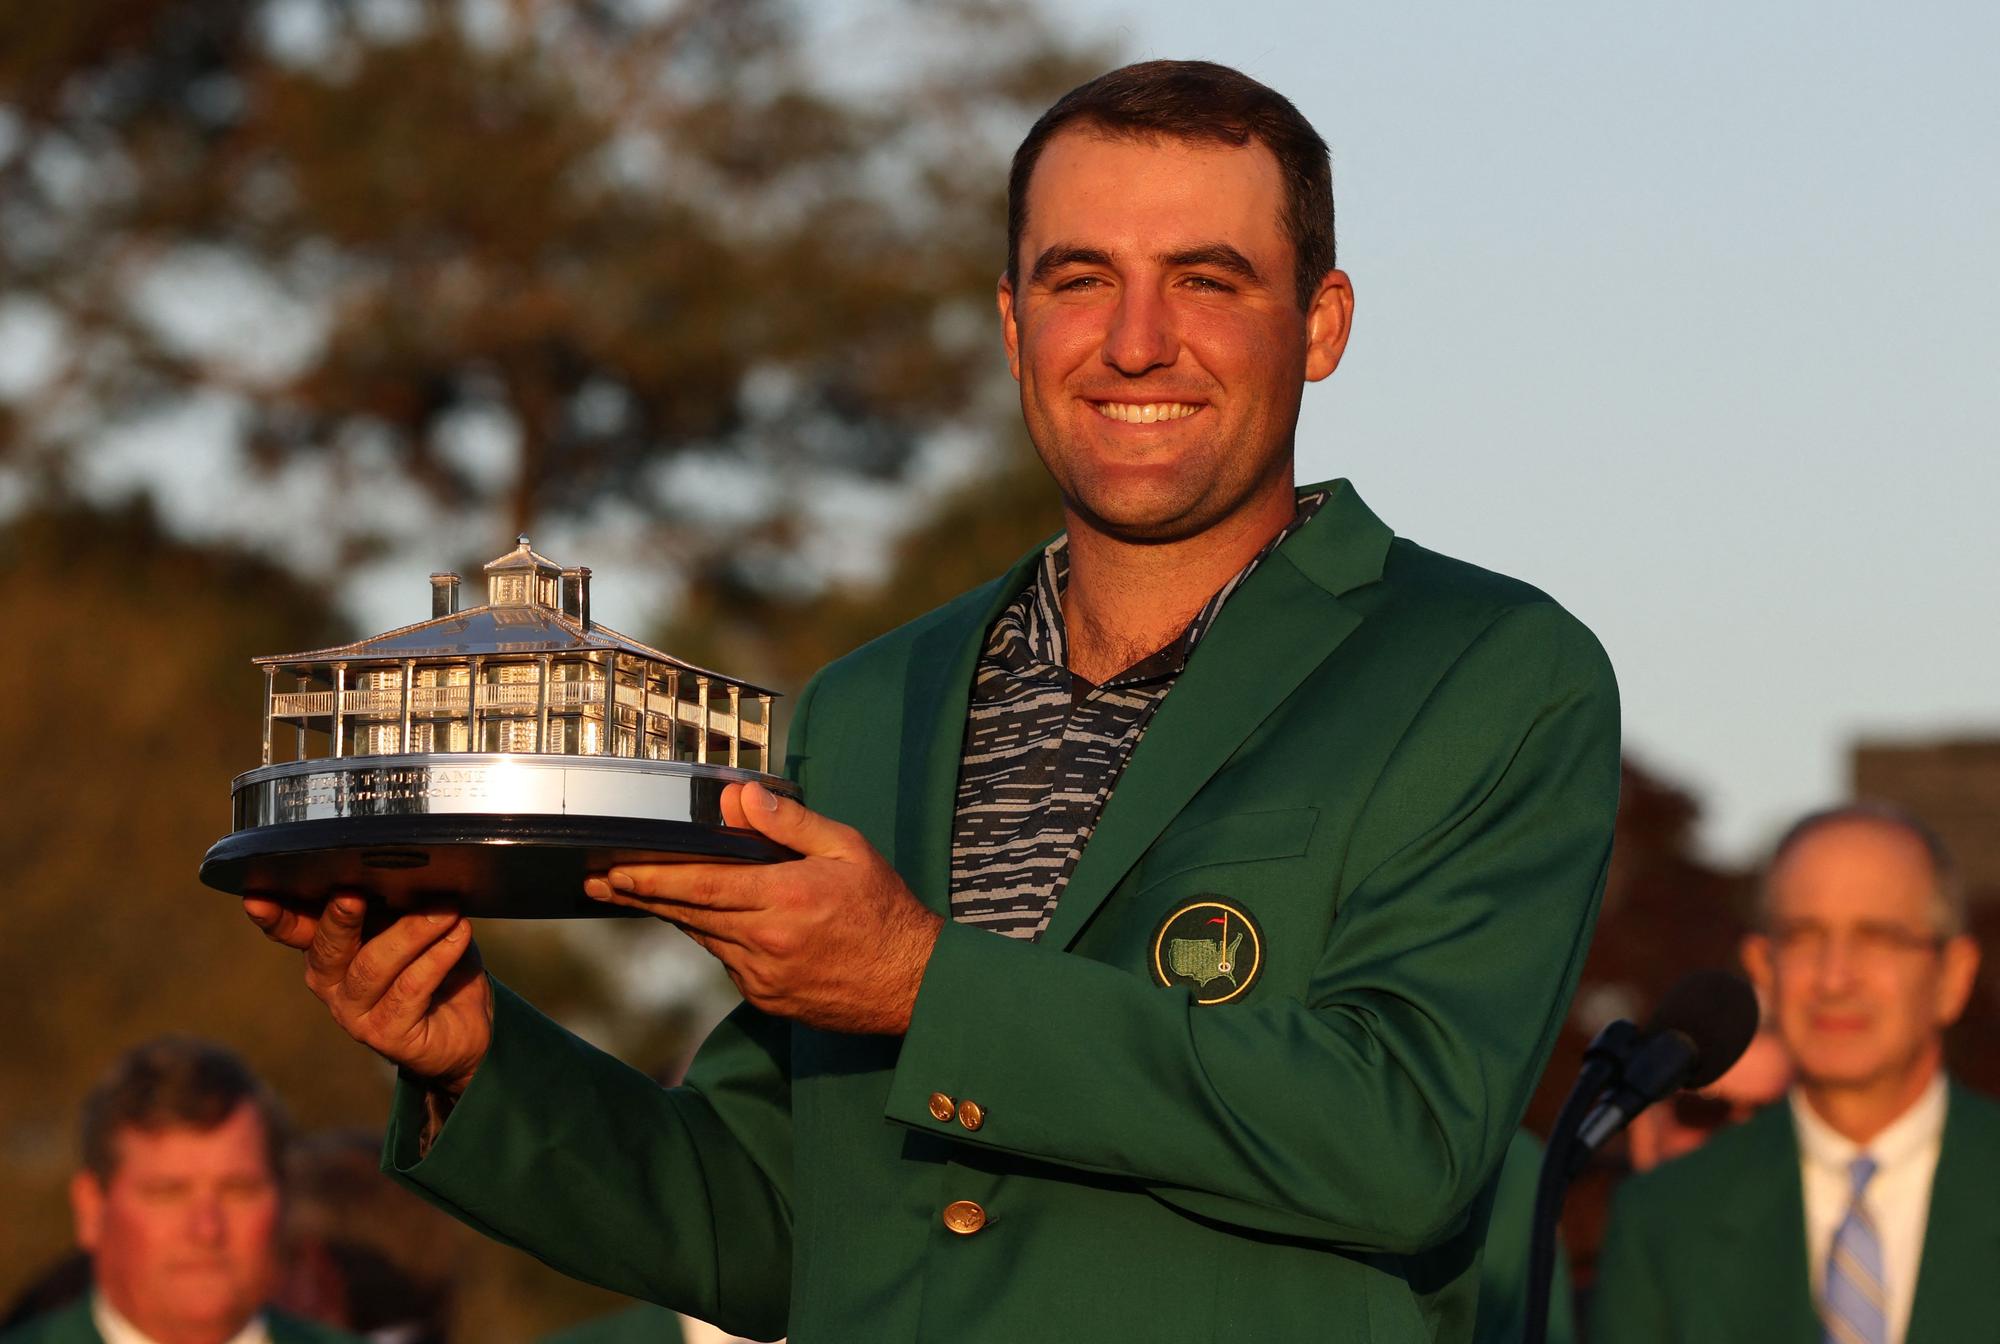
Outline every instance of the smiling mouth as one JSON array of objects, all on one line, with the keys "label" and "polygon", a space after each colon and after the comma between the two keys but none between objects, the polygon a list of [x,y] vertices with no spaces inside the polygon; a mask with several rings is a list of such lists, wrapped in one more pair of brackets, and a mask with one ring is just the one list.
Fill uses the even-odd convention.
[{"label": "smiling mouth", "polygon": [[1148,424],[1186,418],[1202,409],[1202,404],[1173,402],[1131,403],[1112,401],[1091,401],[1091,405],[1102,417],[1123,423],[1139,423]]}]

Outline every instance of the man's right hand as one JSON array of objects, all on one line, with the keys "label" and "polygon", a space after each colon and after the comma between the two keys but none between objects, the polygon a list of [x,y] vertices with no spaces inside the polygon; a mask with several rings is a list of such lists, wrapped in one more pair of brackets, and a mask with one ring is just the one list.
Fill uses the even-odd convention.
[{"label": "man's right hand", "polygon": [[491,1042],[493,1010],[490,986],[471,936],[470,921],[452,911],[403,915],[363,940],[367,903],[357,894],[336,895],[316,916],[262,897],[244,897],[244,913],[272,940],[305,952],[305,982],[343,1029],[421,1083],[454,1099],[462,1093]]}]

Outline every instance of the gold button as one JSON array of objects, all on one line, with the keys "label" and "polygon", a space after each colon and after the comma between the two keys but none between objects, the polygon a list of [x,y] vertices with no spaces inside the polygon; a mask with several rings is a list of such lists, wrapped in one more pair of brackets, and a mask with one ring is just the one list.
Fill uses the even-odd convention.
[{"label": "gold button", "polygon": [[970,1235],[982,1229],[987,1220],[986,1212],[977,1202],[961,1200],[947,1205],[943,1211],[943,1221],[947,1228],[957,1234]]},{"label": "gold button", "polygon": [[985,1112],[979,1104],[970,1100],[964,1100],[958,1104],[956,1113],[959,1123],[969,1131],[977,1131],[984,1124]]},{"label": "gold button", "polygon": [[930,1095],[928,1105],[929,1111],[937,1121],[949,1123],[954,1115],[954,1104],[952,1098],[940,1092],[935,1092]]}]

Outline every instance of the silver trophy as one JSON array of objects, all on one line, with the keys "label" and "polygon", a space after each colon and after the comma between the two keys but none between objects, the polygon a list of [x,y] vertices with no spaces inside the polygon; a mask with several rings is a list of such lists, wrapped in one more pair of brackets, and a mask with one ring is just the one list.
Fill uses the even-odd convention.
[{"label": "silver trophy", "polygon": [[341,647],[256,658],[265,675],[261,765],[232,781],[233,826],[202,860],[200,879],[219,890],[317,903],[342,890],[360,891],[393,910],[445,905],[483,916],[554,917],[618,914],[581,895],[584,876],[627,862],[715,861],[768,862],[796,856],[755,832],[724,826],[719,800],[725,785],[752,780],[796,798],[796,788],[769,773],[774,692],[678,660],[592,620],[588,568],[563,568],[535,552],[524,534],[513,551],[485,565],[486,602],[461,609],[457,574],[432,574],[432,618]]}]

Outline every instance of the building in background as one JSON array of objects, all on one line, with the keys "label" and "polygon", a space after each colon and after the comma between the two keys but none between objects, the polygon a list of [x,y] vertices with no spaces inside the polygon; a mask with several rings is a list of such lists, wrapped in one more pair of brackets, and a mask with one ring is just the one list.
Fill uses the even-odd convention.
[{"label": "building in background", "polygon": [[1956,857],[1974,908],[1991,909],[2000,903],[2000,737],[1966,737],[1920,741],[1864,740],[1856,744],[1850,756],[1851,791],[1856,798],[1886,800],[1909,810],[1936,830]]}]

